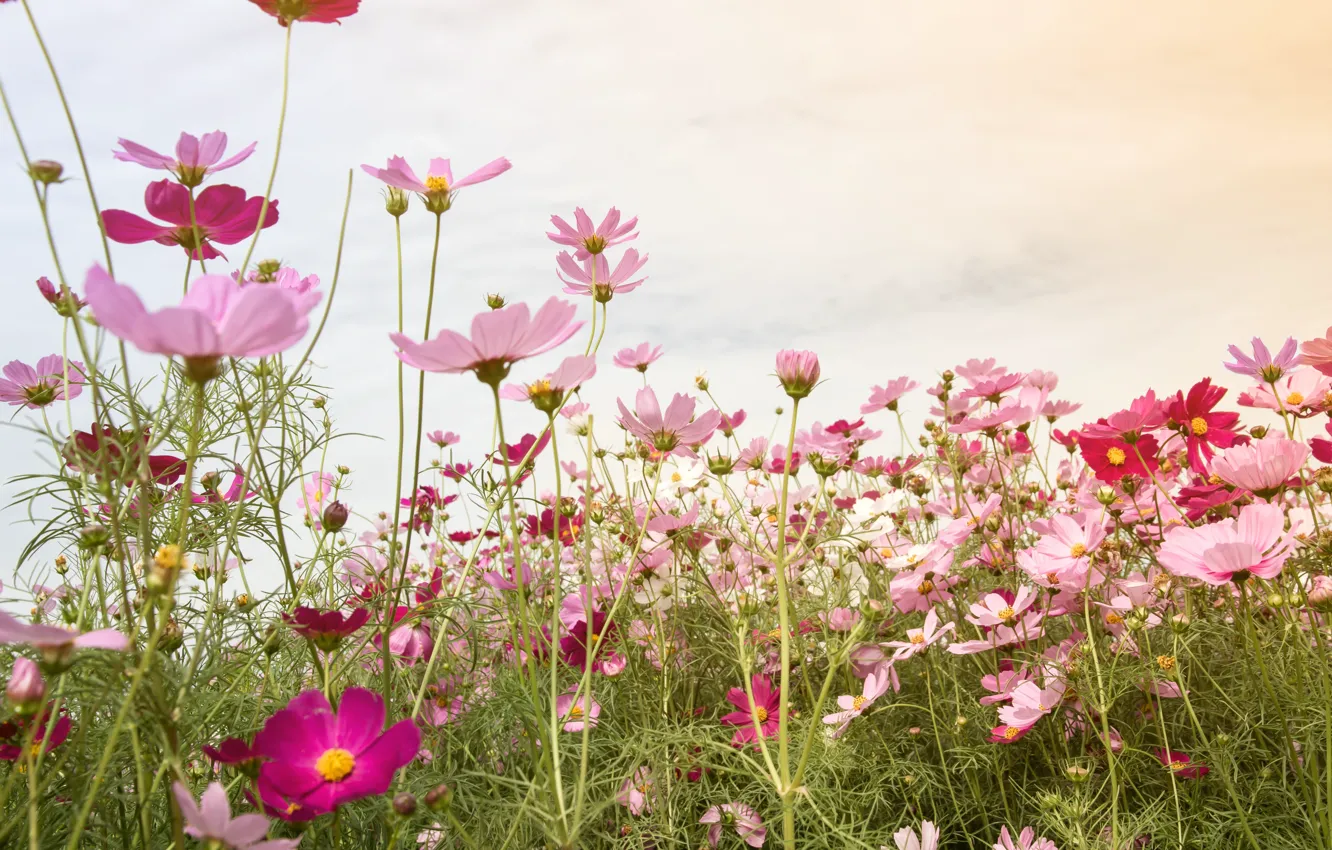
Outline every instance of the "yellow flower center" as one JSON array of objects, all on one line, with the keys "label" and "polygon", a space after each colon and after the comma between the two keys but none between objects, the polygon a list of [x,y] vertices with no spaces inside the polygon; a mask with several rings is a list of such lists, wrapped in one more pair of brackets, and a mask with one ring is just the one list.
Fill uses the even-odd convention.
[{"label": "yellow flower center", "polygon": [[1196,436],[1204,436],[1208,431],[1208,424],[1202,417],[1195,417],[1190,420],[1189,426],[1192,433]]},{"label": "yellow flower center", "polygon": [[1003,735],[1004,739],[1010,740],[1014,739],[1020,730],[1016,727],[1009,726],[1004,732]]},{"label": "yellow flower center", "polygon": [[1172,761],[1169,766],[1174,771],[1178,772],[1188,768],[1189,766],[1188,762],[1176,761]]},{"label": "yellow flower center", "polygon": [[1058,573],[1052,571],[1048,573],[1046,577],[1049,584],[1054,585],[1059,584],[1060,580]]},{"label": "yellow flower center", "polygon": [[768,711],[765,707],[761,706],[755,707],[754,713],[757,720],[761,723],[766,722],[769,716]]},{"label": "yellow flower center", "polygon": [[1217,474],[1212,474],[1208,476],[1207,482],[1209,485],[1216,486],[1222,484],[1222,480]]},{"label": "yellow flower center", "polygon": [[935,590],[935,586],[933,582],[929,580],[925,580],[918,585],[917,592],[923,595],[931,593]]},{"label": "yellow flower center", "polygon": [[1163,670],[1170,670],[1174,668],[1176,663],[1176,659],[1174,656],[1166,655],[1159,655],[1156,659],[1159,668]]},{"label": "yellow flower center", "polygon": [[1005,607],[996,614],[998,618],[1005,621],[1013,619],[1016,615],[1016,613],[1012,607]]},{"label": "yellow flower center", "polygon": [[1286,402],[1288,405],[1295,406],[1302,404],[1304,402],[1305,398],[1303,394],[1298,392],[1292,392],[1286,397]]},{"label": "yellow flower center", "polygon": [[327,781],[334,782],[340,781],[345,778],[353,771],[355,764],[355,758],[349,751],[339,748],[332,748],[325,751],[317,760],[315,766],[316,771]]},{"label": "yellow flower center", "polygon": [[589,643],[597,643],[601,639],[601,635],[596,632],[592,632],[589,636]]},{"label": "yellow flower center", "polygon": [[1106,458],[1108,463],[1113,466],[1122,466],[1126,460],[1126,454],[1120,447],[1112,447],[1107,451]]},{"label": "yellow flower center", "polygon": [[1107,624],[1116,625],[1124,623],[1124,618],[1116,612],[1110,611],[1105,616],[1105,621]]},{"label": "yellow flower center", "polygon": [[771,639],[776,640],[780,639],[781,633],[780,628],[775,628],[767,632],[767,636]]},{"label": "yellow flower center", "polygon": [[537,396],[550,394],[553,390],[549,380],[543,378],[528,385],[527,389],[529,396]]},{"label": "yellow flower center", "polygon": [[671,479],[672,483],[680,483],[683,479],[678,471],[671,474]]},{"label": "yellow flower center", "polygon": [[923,645],[925,642],[925,638],[923,632],[918,632],[918,633],[910,635],[910,642],[914,645]]},{"label": "yellow flower center", "polygon": [[286,808],[286,813],[290,815],[302,808],[301,804],[295,802],[291,802]]},{"label": "yellow flower center", "polygon": [[568,718],[573,719],[581,719],[584,715],[584,711],[582,705],[578,703],[573,703],[570,707],[567,714]]},{"label": "yellow flower center", "polygon": [[167,544],[161,546],[154,557],[154,561],[157,566],[165,570],[172,570],[180,567],[182,555],[180,546],[173,544]]},{"label": "yellow flower center", "polygon": [[440,193],[449,191],[449,184],[447,178],[441,175],[436,176],[428,176],[424,182],[428,192],[433,193]]},{"label": "yellow flower center", "polygon": [[1077,542],[1070,549],[1070,557],[1077,558],[1082,556],[1087,552],[1087,548],[1085,544],[1081,542]]},{"label": "yellow flower center", "polygon": [[854,697],[853,702],[853,710],[860,711],[868,701],[867,698],[862,695]]}]

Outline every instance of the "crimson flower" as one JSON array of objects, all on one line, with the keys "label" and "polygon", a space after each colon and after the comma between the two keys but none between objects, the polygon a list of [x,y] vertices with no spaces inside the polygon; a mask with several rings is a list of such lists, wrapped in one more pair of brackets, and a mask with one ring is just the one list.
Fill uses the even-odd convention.
[{"label": "crimson flower", "polygon": [[1167,416],[1186,438],[1189,466],[1196,471],[1206,472],[1208,463],[1215,454],[1214,447],[1223,449],[1248,440],[1247,436],[1237,433],[1239,412],[1218,412],[1213,410],[1227,392],[1225,388],[1211,385],[1211,378],[1204,378],[1190,389],[1187,396],[1181,391],[1166,404]]},{"label": "crimson flower", "polygon": [[284,614],[283,619],[297,633],[312,641],[319,649],[329,652],[334,651],[344,638],[361,628],[368,621],[370,612],[365,608],[355,608],[348,615],[338,610],[325,611],[301,605],[291,614]]},{"label": "crimson flower", "polygon": [[1127,475],[1151,476],[1159,467],[1157,456],[1159,446],[1154,437],[1147,435],[1139,437],[1135,444],[1116,436],[1093,436],[1084,430],[1080,435],[1078,443],[1084,459],[1091,468],[1098,479],[1110,483],[1115,483]]},{"label": "crimson flower", "polygon": [[614,641],[618,626],[612,621],[608,621],[607,615],[600,611],[593,611],[590,625],[586,620],[580,620],[569,630],[569,634],[560,640],[560,654],[565,663],[582,671],[586,671],[589,656],[595,654],[595,659],[592,663],[592,671],[611,675],[618,674],[623,667],[623,658],[611,650],[597,650],[600,645]]},{"label": "crimson flower", "polygon": [[[121,244],[135,244],[152,241],[165,245],[179,245],[194,259],[211,259],[225,256],[212,243],[231,245],[242,241],[252,235],[258,226],[264,200],[262,196],[247,197],[245,189],[220,183],[206,188],[195,197],[193,224],[191,218],[189,189],[174,181],[166,179],[149,184],[145,192],[145,207],[152,216],[166,223],[156,223],[124,210],[106,210],[101,215],[108,238]],[[264,229],[278,222],[277,200],[270,200],[263,221]],[[195,244],[195,225],[198,231],[199,244]]]},{"label": "crimson flower", "polygon": [[295,21],[314,23],[341,23],[341,18],[349,17],[358,11],[360,0],[250,0],[259,8],[270,15],[276,17],[279,24],[284,27]]},{"label": "crimson flower", "polygon": [[1179,779],[1191,779],[1200,778],[1210,772],[1210,768],[1201,763],[1194,763],[1188,754],[1163,748],[1156,748],[1153,753],[1163,766],[1168,767]]},{"label": "crimson flower", "polygon": [[[719,718],[723,724],[737,727],[732,739],[732,745],[737,746],[756,740],[760,736],[767,738],[779,731],[780,689],[773,687],[768,677],[756,674],[751,679],[754,701],[751,705],[743,688],[730,688],[726,698],[738,709]],[[756,734],[755,725],[759,728]]]}]

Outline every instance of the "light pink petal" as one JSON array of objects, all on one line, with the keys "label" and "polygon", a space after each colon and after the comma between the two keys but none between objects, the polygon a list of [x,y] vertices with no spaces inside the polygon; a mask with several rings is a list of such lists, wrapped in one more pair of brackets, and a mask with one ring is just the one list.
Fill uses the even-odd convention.
[{"label": "light pink petal", "polygon": [[228,276],[222,275],[205,275],[195,279],[187,293],[181,301],[180,306],[194,310],[203,314],[211,321],[219,325],[224,318],[231,303],[242,292],[239,284]]},{"label": "light pink petal", "polygon": [[520,343],[531,322],[526,303],[517,303],[501,309],[479,313],[473,319],[471,325],[472,342],[482,360],[499,360],[514,361],[522,358]]},{"label": "light pink petal", "polygon": [[182,166],[197,167],[200,163],[200,144],[199,139],[191,134],[182,132],[176,145],[175,150],[176,158]]},{"label": "light pink petal", "polygon": [[441,330],[435,338],[420,344],[403,334],[391,333],[390,337],[400,350],[398,356],[404,363],[424,371],[452,373],[464,372],[474,367],[481,359],[476,349],[467,338],[451,330]]},{"label": "light pink petal", "polygon": [[291,299],[281,289],[259,286],[249,286],[242,289],[239,296],[234,300],[225,319],[217,329],[222,354],[237,357],[263,357],[282,351],[299,341],[309,327],[305,317],[297,314]]},{"label": "light pink petal", "polygon": [[125,150],[121,151],[113,151],[113,156],[116,160],[135,163],[146,167],[158,169],[169,169],[176,163],[173,159],[135,142],[122,138],[117,141]]},{"label": "light pink petal", "polygon": [[650,432],[663,431],[665,427],[657,397],[651,387],[642,387],[635,395],[635,411],[637,417]]},{"label": "light pink petal", "polygon": [[450,160],[446,158],[432,158],[429,164],[428,177],[443,177],[449,189],[456,188],[453,179]]},{"label": "light pink petal", "polygon": [[127,637],[121,632],[115,629],[103,629],[86,633],[74,639],[73,643],[76,647],[114,650],[119,651],[128,650],[129,644]]},{"label": "light pink petal", "polygon": [[147,315],[146,310],[136,293],[129,287],[115,282],[100,265],[94,265],[87,273],[84,284],[86,299],[99,324],[115,336],[138,344],[133,335],[139,323]]},{"label": "light pink petal", "polygon": [[501,157],[483,166],[455,183],[451,183],[451,188],[461,188],[465,186],[473,185],[490,180],[510,169],[511,165],[510,161],[506,158]]},{"label": "light pink petal", "polygon": [[568,390],[579,386],[594,376],[596,371],[595,357],[591,356],[576,355],[564,359],[551,375],[550,380],[552,387],[561,390]]},{"label": "light pink petal", "polygon": [[247,159],[256,150],[257,142],[253,142],[234,155],[222,161],[211,167],[210,172],[216,172],[231,168]]}]

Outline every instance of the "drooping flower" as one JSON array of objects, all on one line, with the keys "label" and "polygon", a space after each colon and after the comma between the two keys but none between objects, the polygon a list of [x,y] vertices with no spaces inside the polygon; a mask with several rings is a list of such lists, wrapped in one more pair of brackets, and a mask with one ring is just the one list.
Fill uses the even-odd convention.
[{"label": "drooping flower", "polygon": [[1298,343],[1293,337],[1286,340],[1282,347],[1274,357],[1260,338],[1254,337],[1252,341],[1253,356],[1246,355],[1236,344],[1227,347],[1235,361],[1224,363],[1225,368],[1234,373],[1251,377],[1261,382],[1275,382],[1296,364]]},{"label": "drooping flower", "polygon": [[355,799],[382,794],[390,787],[395,772],[415,759],[420,747],[420,733],[412,719],[404,719],[384,731],[385,710],[383,697],[361,687],[344,690],[336,713],[320,690],[305,691],[269,718],[255,740],[255,747],[269,760],[260,767],[260,777],[285,797],[329,811]]},{"label": "drooping flower", "polygon": [[186,825],[184,829],[186,833],[211,847],[217,847],[221,850],[291,850],[299,845],[301,838],[265,840],[270,822],[261,814],[243,814],[233,818],[225,789],[219,782],[212,782],[202,795],[197,806],[188,788],[176,781],[173,785],[173,792]]},{"label": "drooping flower", "polygon": [[72,290],[65,286],[59,289],[44,275],[36,280],[36,284],[42,297],[54,308],[58,315],[68,318],[77,314],[87,304]]},{"label": "drooping flower", "polygon": [[179,306],[149,312],[132,288],[116,282],[98,265],[89,270],[84,287],[98,322],[108,331],[145,352],[184,358],[187,374],[194,380],[203,382],[217,376],[221,357],[262,357],[278,353],[298,343],[308,331],[308,314],[322,297],[317,292],[299,296],[279,287],[242,286],[224,275],[205,275],[195,279]]},{"label": "drooping flower", "polygon": [[779,729],[780,689],[774,688],[768,676],[755,674],[751,678],[751,686],[754,698],[752,706],[744,689],[740,687],[730,688],[726,698],[737,710],[722,716],[719,721],[726,725],[737,727],[731,742],[735,746],[754,741],[760,736],[766,738],[775,734]]},{"label": "drooping flower", "polygon": [[[224,184],[210,186],[195,196],[193,224],[191,220],[189,190],[184,186],[169,179],[150,183],[145,192],[145,207],[149,213],[166,224],[155,223],[128,211],[113,209],[102,211],[102,218],[107,237],[122,244],[136,244],[152,241],[165,245],[179,245],[197,261],[225,257],[213,244],[232,245],[249,238],[258,226],[265,199],[261,196],[247,197],[244,189]],[[277,223],[279,216],[277,199],[269,199],[262,223],[265,229]],[[197,227],[198,245],[194,235]]]},{"label": "drooping flower", "polygon": [[621,349],[613,358],[614,365],[623,368],[636,370],[640,372],[646,372],[651,363],[659,359],[662,353],[662,349],[660,345],[653,347],[647,341],[635,347]]},{"label": "drooping flower", "polygon": [[[53,354],[40,358],[34,367],[16,360],[10,362],[3,369],[4,378],[0,380],[0,401],[30,409],[39,409],[54,402],[79,397],[85,380],[82,363],[75,360],[66,361],[61,355]],[[68,385],[64,382],[68,371]]]},{"label": "drooping flower", "polygon": [[711,435],[721,421],[721,414],[715,410],[707,410],[695,418],[694,413],[696,400],[691,396],[676,393],[663,413],[655,392],[648,386],[637,391],[634,410],[632,414],[621,400],[617,400],[621,415],[619,422],[632,434],[664,455],[674,454],[698,457],[689,446],[701,443]]},{"label": "drooping flower", "polygon": [[281,26],[286,27],[292,22],[297,21],[312,23],[341,23],[341,19],[356,14],[361,0],[250,0],[265,12],[275,17]]},{"label": "drooping flower", "polygon": [[490,310],[477,314],[471,322],[471,339],[449,329],[442,330],[432,339],[419,344],[403,334],[391,333],[390,337],[400,350],[397,356],[406,364],[424,371],[456,374],[471,371],[483,382],[496,386],[506,377],[512,364],[548,351],[570,338],[584,324],[573,319],[577,309],[571,304],[552,296],[532,317],[525,303],[518,303],[496,310]]},{"label": "drooping flower", "polygon": [[781,350],[776,357],[776,374],[784,389],[790,397],[797,400],[808,396],[819,380],[821,372],[817,354],[807,350]]},{"label": "drooping flower", "polygon": [[883,386],[873,385],[868,401],[861,405],[860,412],[866,414],[885,409],[892,411],[898,410],[898,403],[905,394],[918,387],[919,383],[905,376],[890,380]]},{"label": "drooping flower", "polygon": [[1212,585],[1244,580],[1251,575],[1268,580],[1279,574],[1296,546],[1296,541],[1285,532],[1283,508],[1275,504],[1256,502],[1242,508],[1237,519],[1229,518],[1210,524],[1190,528],[1179,526],[1170,529],[1158,551],[1157,558],[1161,565],[1174,575],[1195,578]]},{"label": "drooping flower", "polygon": [[[68,467],[77,471],[91,466],[90,473],[100,476],[107,472],[127,485],[138,478],[142,452],[150,442],[151,434],[145,430],[136,437],[133,431],[94,423],[89,432],[76,431],[63,451]],[[149,455],[147,459],[149,476],[155,483],[166,486],[173,484],[183,475],[185,463],[181,457],[164,455]]]},{"label": "drooping flower", "polygon": [[698,823],[709,825],[706,838],[711,848],[717,848],[721,837],[723,826],[730,826],[734,828],[739,838],[747,845],[756,848],[761,847],[765,844],[767,830],[762,824],[762,819],[754,809],[742,803],[732,802],[710,807],[700,819]]},{"label": "drooping flower", "polygon": [[493,179],[511,168],[510,160],[502,157],[492,161],[466,176],[455,181],[451,168],[450,159],[432,157],[425,180],[420,179],[401,156],[393,156],[388,159],[386,168],[379,168],[369,165],[361,165],[364,171],[392,187],[418,193],[429,211],[440,214],[450,209],[457,190]]},{"label": "drooping flower", "polygon": [[904,827],[893,835],[898,850],[937,850],[940,833],[936,826],[930,821],[921,822],[919,837],[911,827]]},{"label": "drooping flower", "polygon": [[557,274],[565,284],[563,291],[567,294],[592,296],[599,303],[609,302],[616,294],[629,292],[639,287],[647,278],[630,279],[648,262],[648,254],[640,256],[637,250],[632,248],[627,250],[612,271],[604,254],[589,255],[581,264],[565,251],[557,255],[557,263],[562,274]]},{"label": "drooping flower", "polygon": [[1227,449],[1213,461],[1212,472],[1223,481],[1266,498],[1272,497],[1291,479],[1296,475],[1309,456],[1310,450],[1306,444],[1287,439],[1283,436],[1271,436]]},{"label": "drooping flower", "polygon": [[574,212],[575,226],[570,226],[562,217],[551,215],[551,221],[558,232],[547,233],[548,238],[555,243],[574,248],[576,252],[574,258],[581,262],[593,255],[598,255],[608,248],[637,238],[638,234],[634,230],[638,220],[636,216],[621,224],[621,212],[612,206],[599,225],[593,227],[592,218],[579,206]]},{"label": "drooping flower", "polygon": [[122,138],[117,140],[122,150],[113,151],[113,156],[116,160],[138,164],[147,168],[168,171],[175,175],[179,183],[187,187],[194,187],[202,184],[209,175],[236,166],[248,158],[255,150],[257,143],[253,142],[231,157],[222,160],[228,141],[227,133],[220,131],[215,131],[198,137],[182,132],[176,144],[174,157],[164,155],[138,143]]}]

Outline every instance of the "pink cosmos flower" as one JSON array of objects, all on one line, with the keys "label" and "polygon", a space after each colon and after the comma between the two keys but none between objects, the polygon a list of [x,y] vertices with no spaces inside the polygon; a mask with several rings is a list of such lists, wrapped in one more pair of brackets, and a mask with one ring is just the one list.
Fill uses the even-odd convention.
[{"label": "pink cosmos flower", "polygon": [[1033,725],[1043,717],[1055,710],[1063,699],[1064,687],[1057,682],[1044,688],[1029,680],[1017,686],[1012,691],[1010,703],[998,709],[998,716],[1002,723],[1014,727],[1025,728]]},{"label": "pink cosmos flower", "polygon": [[700,819],[698,823],[710,825],[706,836],[710,847],[717,848],[721,837],[723,825],[733,826],[741,841],[753,848],[761,847],[765,844],[767,829],[763,827],[761,818],[755,810],[743,803],[733,802],[710,807]]},{"label": "pink cosmos flower", "polygon": [[533,402],[540,410],[551,412],[556,411],[566,394],[576,389],[596,374],[595,358],[591,356],[575,355],[564,359],[555,370],[545,377],[530,384],[507,384],[500,390],[500,396],[506,399]]},{"label": "pink cosmos flower", "polygon": [[776,357],[776,374],[784,389],[790,397],[797,400],[808,396],[819,381],[821,371],[817,354],[807,350],[781,350]]},{"label": "pink cosmos flower", "polygon": [[421,180],[401,156],[393,156],[388,159],[386,168],[379,168],[369,165],[361,165],[364,171],[392,187],[419,193],[429,211],[439,214],[451,208],[454,196],[458,189],[488,181],[510,169],[512,165],[507,158],[501,157],[490,162],[466,176],[455,181],[448,158],[431,158],[426,178]]},{"label": "pink cosmos flower", "polygon": [[1311,366],[1325,375],[1332,376],[1332,327],[1329,327],[1324,338],[1316,338],[1302,343],[1299,363]]},{"label": "pink cosmos flower", "polygon": [[[194,199],[194,224],[198,227],[199,244],[195,244],[195,232],[191,222],[189,191],[184,185],[167,180],[150,183],[145,192],[145,206],[150,214],[167,224],[156,223],[124,210],[103,210],[102,219],[108,238],[121,244],[135,244],[152,241],[165,245],[179,245],[196,260],[226,257],[213,244],[235,244],[249,238],[257,227],[264,200],[262,196],[247,197],[244,189],[220,183],[204,189]],[[263,224],[265,229],[278,223],[278,201],[273,199],[268,202]]]},{"label": "pink cosmos flower", "polygon": [[1261,382],[1274,382],[1296,364],[1298,342],[1293,338],[1288,338],[1275,357],[1259,337],[1253,337],[1252,342],[1253,356],[1246,355],[1236,344],[1227,347],[1235,362],[1224,362],[1225,368],[1234,373],[1251,377]]},{"label": "pink cosmos flower", "polygon": [[[37,744],[27,744],[26,739],[29,726],[33,719],[20,716],[14,720],[3,724],[5,738],[0,738],[0,761],[17,762],[26,757]],[[49,753],[65,742],[68,737],[72,723],[62,709],[52,724],[50,705],[36,718],[37,724],[32,737],[33,742],[47,741],[42,752]]]},{"label": "pink cosmos flower", "polygon": [[1281,436],[1271,436],[1265,439],[1253,441],[1246,445],[1239,445],[1226,449],[1213,460],[1212,472],[1225,482],[1267,498],[1273,496],[1300,470],[1310,453],[1308,446]]},{"label": "pink cosmos flower", "polygon": [[319,648],[327,652],[333,651],[341,643],[343,638],[359,630],[369,619],[370,611],[366,608],[355,608],[346,616],[341,610],[324,611],[306,606],[298,606],[291,615],[285,613],[281,616],[295,632],[310,640]]},{"label": "pink cosmos flower", "polygon": [[1056,514],[1049,520],[1049,533],[1042,536],[1037,544],[1036,550],[1048,558],[1060,561],[1083,559],[1096,550],[1104,539],[1106,534],[1105,528],[1100,518],[1090,514],[1083,517],[1082,522],[1071,516],[1064,514]]},{"label": "pink cosmos flower", "polygon": [[317,291],[300,297],[278,287],[242,286],[224,275],[205,275],[195,279],[179,306],[149,312],[132,288],[116,282],[98,265],[88,271],[85,283],[86,294],[100,326],[145,352],[184,357],[188,369],[196,367],[198,379],[215,377],[219,357],[263,357],[283,351],[299,342],[308,330],[308,314],[322,297]]},{"label": "pink cosmos flower", "polygon": [[255,740],[255,747],[269,760],[260,767],[260,779],[271,784],[281,795],[301,804],[329,811],[355,799],[383,794],[390,787],[395,772],[415,759],[420,746],[420,733],[412,719],[404,719],[384,731],[385,701],[373,691],[353,687],[343,691],[336,713],[320,691],[310,690],[298,695],[283,709],[271,716]]},{"label": "pink cosmos flower", "polygon": [[623,368],[636,370],[640,372],[646,372],[651,363],[659,359],[662,353],[662,347],[658,345],[654,347],[647,341],[635,347],[621,349],[613,358],[614,365]]},{"label": "pink cosmos flower", "polygon": [[496,386],[506,376],[512,364],[548,351],[570,338],[584,323],[572,320],[577,310],[572,304],[552,297],[532,317],[526,304],[518,303],[496,310],[490,310],[477,314],[471,322],[471,339],[451,330],[443,329],[431,340],[419,344],[403,334],[391,333],[390,337],[399,348],[398,357],[406,364],[424,371],[456,374],[471,371],[483,382]]},{"label": "pink cosmos flower", "polygon": [[426,439],[441,449],[460,442],[460,437],[455,433],[450,431],[436,430],[426,434]]},{"label": "pink cosmos flower", "polygon": [[1239,395],[1238,402],[1241,406],[1262,408],[1281,412],[1299,414],[1326,407],[1332,391],[1332,379],[1315,370],[1298,369],[1287,373],[1269,384],[1260,384]]},{"label": "pink cosmos flower", "polygon": [[1011,837],[1006,826],[1003,826],[997,842],[992,850],[1058,850],[1057,846],[1049,839],[1036,837],[1034,828],[1030,827],[1024,828],[1016,840]]},{"label": "pink cosmos flower", "polygon": [[889,381],[883,386],[873,385],[869,400],[861,405],[860,412],[868,414],[884,409],[896,411],[901,397],[920,385],[906,375]]},{"label": "pink cosmos flower", "polygon": [[841,710],[827,715],[823,719],[823,723],[836,726],[832,733],[833,738],[841,737],[854,719],[860,716],[881,696],[891,687],[896,678],[892,662],[881,664],[865,678],[862,694],[858,696],[842,695],[837,698],[837,704]]},{"label": "pink cosmos flower", "polygon": [[646,277],[630,280],[648,262],[648,254],[640,256],[635,248],[626,251],[612,271],[604,254],[589,255],[580,265],[566,251],[557,255],[557,263],[563,274],[556,273],[565,284],[563,291],[568,294],[593,296],[597,302],[605,303],[612,299],[614,295],[634,290],[645,281]]},{"label": "pink cosmos flower", "polygon": [[38,667],[32,660],[20,655],[14,656],[12,672],[4,690],[6,700],[19,709],[20,713],[28,713],[23,710],[29,707],[33,713],[39,708],[47,693],[46,684]]},{"label": "pink cosmos flower", "polygon": [[357,12],[361,0],[250,0],[265,12],[277,18],[279,24],[284,27],[295,21],[314,23],[341,23],[341,18],[349,17]]},{"label": "pink cosmos flower", "polygon": [[988,593],[979,603],[972,603],[970,607],[971,615],[966,617],[968,622],[986,628],[990,628],[1002,625],[1012,627],[1022,615],[1036,600],[1036,591],[1031,587],[1024,585],[1019,587],[1016,597],[1010,601],[998,593]]},{"label": "pink cosmos flower", "polygon": [[711,435],[721,421],[721,414],[715,410],[707,410],[695,418],[694,413],[696,402],[694,397],[676,393],[663,413],[655,392],[649,387],[645,387],[636,392],[635,409],[632,414],[621,400],[617,400],[621,414],[619,422],[633,435],[665,455],[673,454],[698,457],[689,446],[701,443]]},{"label": "pink cosmos flower", "polygon": [[651,770],[647,765],[639,767],[632,776],[624,781],[616,798],[619,804],[628,808],[632,815],[639,816],[645,811],[651,812],[656,795],[653,788],[654,782]]},{"label": "pink cosmos flower", "polygon": [[559,696],[556,701],[556,709],[558,714],[564,721],[562,727],[563,731],[573,733],[582,731],[585,725],[595,728],[598,724],[601,710],[600,704],[584,693],[575,702],[575,692],[579,686],[575,685],[570,688],[568,692]]},{"label": "pink cosmos flower", "polygon": [[252,143],[230,158],[222,159],[228,140],[226,132],[215,131],[199,137],[182,132],[176,145],[174,157],[164,155],[135,142],[122,138],[117,141],[123,150],[113,151],[113,157],[119,161],[135,163],[151,169],[166,170],[174,174],[179,182],[186,187],[198,186],[211,174],[236,166],[248,158],[255,150],[257,143]]},{"label": "pink cosmos flower", "polygon": [[[313,274],[303,276],[294,268],[280,265],[274,270],[266,265],[276,261],[261,261],[260,267],[246,272],[246,283],[273,284],[291,291],[298,295],[303,295],[317,288],[320,284],[320,276]],[[232,280],[239,280],[239,269],[231,273]]]},{"label": "pink cosmos flower", "polygon": [[0,379],[0,401],[30,409],[38,409],[54,402],[79,397],[85,380],[82,363],[75,360],[68,360],[68,394],[66,394],[65,376],[66,362],[62,355],[52,354],[41,358],[34,367],[16,360],[10,362],[3,369],[4,379]]},{"label": "pink cosmos flower", "polygon": [[739,409],[731,414],[721,413],[720,423],[719,428],[725,437],[729,437],[733,436],[735,430],[745,422],[747,417],[744,409]]},{"label": "pink cosmos flower", "polygon": [[1217,586],[1233,581],[1241,581],[1251,575],[1266,579],[1277,576],[1298,544],[1285,532],[1283,508],[1275,504],[1258,502],[1242,507],[1238,519],[1229,518],[1207,525],[1192,527],[1175,526],[1167,533],[1157,555],[1160,564],[1175,575],[1194,578]]},{"label": "pink cosmos flower", "polygon": [[930,821],[921,822],[919,838],[914,830],[909,827],[904,827],[893,835],[898,850],[937,850],[940,833],[936,826]]},{"label": "pink cosmos flower", "polygon": [[225,789],[218,781],[211,783],[196,804],[188,788],[179,782],[173,784],[173,793],[186,823],[185,833],[211,846],[217,845],[234,850],[291,850],[299,845],[302,838],[265,840],[271,822],[261,814],[244,814],[233,818]]},{"label": "pink cosmos flower", "polygon": [[1163,748],[1157,748],[1152,753],[1162,765],[1168,768],[1180,779],[1193,779],[1202,777],[1210,772],[1210,768],[1204,764],[1192,762],[1191,758],[1188,754]]},{"label": "pink cosmos flower", "polygon": [[53,626],[37,624],[24,624],[6,612],[0,610],[0,643],[18,643],[30,645],[39,650],[49,663],[64,664],[76,649],[105,649],[125,652],[129,647],[129,641],[123,633],[116,629],[104,629],[86,633],[80,633]]},{"label": "pink cosmos flower", "polygon": [[559,216],[552,215],[551,221],[558,232],[546,234],[555,243],[577,249],[574,258],[581,262],[593,255],[601,254],[605,249],[637,238],[638,233],[633,231],[639,219],[635,217],[620,223],[621,214],[617,208],[612,207],[599,225],[594,227],[592,220],[582,207],[575,209],[575,226],[571,226]]},{"label": "pink cosmos flower", "polygon": [[907,641],[891,641],[884,643],[886,647],[895,648],[893,660],[904,660],[924,651],[931,645],[942,639],[955,628],[955,623],[950,622],[939,628],[939,616],[931,607],[921,628],[907,630]]},{"label": "pink cosmos flower", "polygon": [[[726,725],[737,727],[732,739],[733,746],[755,741],[759,735],[766,738],[775,734],[779,729],[780,690],[773,687],[769,677],[755,674],[750,678],[754,699],[752,706],[744,689],[740,687],[730,688],[726,698],[737,710],[722,716],[719,721]],[[759,728],[756,734],[755,725]]]}]

